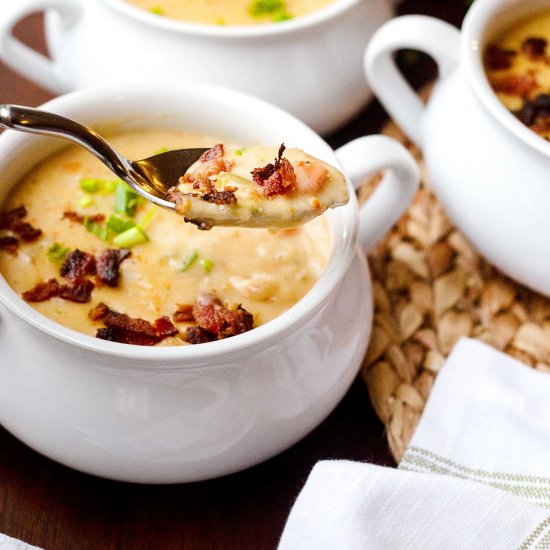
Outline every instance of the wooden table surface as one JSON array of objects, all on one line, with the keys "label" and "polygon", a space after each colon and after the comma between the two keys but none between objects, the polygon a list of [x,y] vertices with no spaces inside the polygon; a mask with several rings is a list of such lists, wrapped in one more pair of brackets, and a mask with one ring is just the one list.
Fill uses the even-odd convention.
[{"label": "wooden table surface", "polygon": [[[311,434],[282,454],[246,471],[212,481],[166,486],[150,486],[109,481],[80,473],[59,465],[29,449],[0,427],[0,532],[49,550],[148,549],[275,549],[290,509],[314,464],[320,459],[349,459],[391,466],[395,465],[386,445],[382,426],[371,407],[364,382],[358,378],[336,410]],[[19,76],[0,63],[0,103],[15,103],[36,106],[53,96]],[[406,0],[399,6],[399,12],[429,14],[459,25],[467,8],[465,0]],[[378,103],[374,102],[347,126],[327,139],[335,148],[357,136],[377,132],[386,117]],[[17,28],[18,36],[34,47],[44,50],[40,16],[32,16]],[[419,84],[434,75],[432,63],[422,60],[408,67],[412,82]]]}]

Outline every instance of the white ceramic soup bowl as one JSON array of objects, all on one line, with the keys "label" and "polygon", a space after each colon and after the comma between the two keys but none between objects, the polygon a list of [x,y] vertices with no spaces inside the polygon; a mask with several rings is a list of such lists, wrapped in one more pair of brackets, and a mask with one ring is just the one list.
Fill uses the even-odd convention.
[{"label": "white ceramic soup bowl", "polygon": [[[516,21],[539,11],[550,10],[550,0],[477,0],[466,16],[461,33],[454,27],[429,17],[413,16],[399,18],[382,27],[369,44],[365,58],[365,69],[371,86],[391,115],[412,139],[422,148],[432,185],[451,218],[481,253],[504,272],[535,290],[550,295],[550,255],[548,251],[548,236],[550,232],[550,144],[535,134],[503,106],[491,88],[484,71],[482,56],[485,47],[495,35]],[[413,48],[426,52],[434,58],[439,68],[439,76],[426,108],[408,86],[393,64],[392,53],[398,48]]]},{"label": "white ceramic soup bowl", "polygon": [[[102,83],[118,83],[147,81],[188,82],[193,80],[221,85],[249,93],[283,107],[321,133],[328,133],[347,121],[364,106],[370,95],[365,85],[361,61],[368,39],[379,25],[391,17],[393,0],[337,0],[325,8],[290,21],[252,26],[218,26],[183,22],[153,14],[120,0],[9,0],[3,3],[0,21],[0,57],[3,62],[49,90],[60,93]],[[32,50],[13,37],[12,30],[18,21],[34,11],[46,11],[46,34],[51,60]]]},{"label": "white ceramic soup bowl", "polygon": [[[418,184],[418,169],[408,152],[399,144],[382,135],[359,138],[335,152],[313,131],[290,115],[269,104],[234,91],[203,85],[181,85],[168,88],[123,86],[77,91],[49,102],[43,107],[98,128],[177,128],[229,137],[235,143],[297,145],[311,154],[343,168],[356,184],[369,173],[387,168],[385,179],[360,212],[354,193],[348,205],[327,213],[334,243],[329,262],[319,281],[303,299],[277,318],[249,332],[225,340],[192,346],[151,348],[107,342],[64,328],[27,305],[0,276],[0,423],[34,449],[62,463],[85,472],[120,480],[155,483],[195,481],[237,471],[266,459],[290,446],[319,424],[342,398],[358,371],[369,338],[372,316],[370,281],[367,266],[356,241],[368,248],[392,225],[410,201]],[[29,169],[66,145],[62,140],[7,131],[0,139],[0,205],[11,188]]]}]

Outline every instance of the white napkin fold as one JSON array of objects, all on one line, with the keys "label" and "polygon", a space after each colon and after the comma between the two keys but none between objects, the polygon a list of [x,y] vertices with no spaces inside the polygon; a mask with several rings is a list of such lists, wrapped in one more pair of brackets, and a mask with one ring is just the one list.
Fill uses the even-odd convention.
[{"label": "white napkin fold", "polygon": [[17,539],[12,538],[7,536],[0,533],[0,550],[41,550],[39,547],[32,546]]},{"label": "white napkin fold", "polygon": [[550,376],[527,367],[510,357],[474,340],[463,339],[455,347],[435,383],[420,422],[398,470],[371,465],[344,461],[322,462],[316,465],[292,510],[280,541],[279,550],[338,549],[435,549],[504,549],[550,548]]}]

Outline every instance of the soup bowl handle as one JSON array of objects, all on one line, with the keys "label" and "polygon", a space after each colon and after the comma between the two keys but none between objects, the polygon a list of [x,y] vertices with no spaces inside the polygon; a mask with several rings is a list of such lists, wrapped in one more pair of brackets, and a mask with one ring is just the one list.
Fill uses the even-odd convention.
[{"label": "soup bowl handle", "polygon": [[60,18],[61,24],[65,26],[73,25],[79,17],[82,10],[82,6],[79,0],[18,0],[14,2],[4,2],[0,19],[0,59],[8,66],[46,89],[56,93],[63,93],[69,91],[70,87],[65,82],[61,66],[55,61],[24,44],[13,35],[13,30],[17,24],[30,14],[52,9]]},{"label": "soup bowl handle", "polygon": [[418,167],[410,152],[400,143],[389,137],[381,135],[373,135],[355,139],[337,150],[336,155],[350,179],[355,189],[359,188],[367,176],[385,170],[385,175],[377,188],[360,209],[358,239],[365,251],[369,251],[394,224],[409,205],[419,186],[420,176]]},{"label": "soup bowl handle", "polygon": [[364,59],[364,68],[370,87],[392,117],[417,145],[421,145],[420,122],[423,110],[423,103],[397,68],[394,57],[395,52],[400,49],[413,49],[422,51],[432,57],[437,65],[440,79],[444,78],[454,70],[458,64],[460,51],[460,33],[458,29],[447,23],[428,16],[410,15],[396,18],[381,26],[373,36],[366,49]]}]

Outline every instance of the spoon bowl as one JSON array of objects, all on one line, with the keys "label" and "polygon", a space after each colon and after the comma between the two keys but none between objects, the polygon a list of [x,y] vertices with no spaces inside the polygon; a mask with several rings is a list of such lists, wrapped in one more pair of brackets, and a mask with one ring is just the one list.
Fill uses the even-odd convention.
[{"label": "spoon bowl", "polygon": [[95,156],[138,194],[157,205],[175,211],[175,204],[167,199],[167,192],[169,188],[177,185],[179,177],[185,173],[191,165],[195,163],[207,149],[203,148],[182,149],[164,152],[141,160],[133,161],[126,158],[114,149],[108,142],[92,129],[65,117],[52,113],[28,107],[8,104],[0,104],[0,127],[14,130],[63,138],[83,147]]}]

